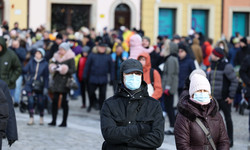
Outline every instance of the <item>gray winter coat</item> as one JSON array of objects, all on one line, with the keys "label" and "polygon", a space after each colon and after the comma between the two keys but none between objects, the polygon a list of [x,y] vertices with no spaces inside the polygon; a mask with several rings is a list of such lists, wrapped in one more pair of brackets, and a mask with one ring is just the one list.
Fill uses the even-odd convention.
[{"label": "gray winter coat", "polygon": [[164,66],[164,69],[162,75],[162,84],[163,92],[165,89],[169,89],[170,94],[175,94],[177,92],[179,79],[178,74],[179,76],[179,64],[177,56],[178,52],[178,45],[172,42],[169,44],[170,48],[170,54],[171,55],[167,56]]},{"label": "gray winter coat", "polygon": [[213,98],[214,97],[218,100],[224,100],[228,97],[230,98],[234,98],[235,94],[237,89],[238,83],[236,76],[236,74],[231,64],[230,65],[226,59],[221,59],[216,62],[212,62],[211,65],[211,71],[208,75],[209,80],[211,85],[211,90]]}]

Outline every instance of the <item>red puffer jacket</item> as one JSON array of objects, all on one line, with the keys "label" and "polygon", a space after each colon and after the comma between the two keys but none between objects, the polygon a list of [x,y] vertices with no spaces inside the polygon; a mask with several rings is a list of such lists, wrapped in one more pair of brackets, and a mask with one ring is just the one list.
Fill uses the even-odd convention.
[{"label": "red puffer jacket", "polygon": [[197,150],[206,149],[213,150],[213,149],[203,131],[200,127],[195,121],[196,117],[200,119],[210,132],[213,140],[216,146],[217,150],[229,150],[229,141],[223,120],[223,119],[218,110],[218,105],[216,100],[212,99],[208,105],[203,105],[197,104],[190,100],[189,101],[189,97],[188,90],[187,90],[182,93],[181,98],[178,104],[178,109],[179,113],[177,116],[175,126],[175,137],[176,145],[178,150]]}]

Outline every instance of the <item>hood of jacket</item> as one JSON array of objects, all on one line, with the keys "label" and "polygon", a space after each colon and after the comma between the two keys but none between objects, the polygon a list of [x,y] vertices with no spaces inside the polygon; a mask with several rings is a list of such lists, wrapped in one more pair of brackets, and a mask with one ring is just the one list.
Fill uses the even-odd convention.
[{"label": "hood of jacket", "polygon": [[186,117],[191,121],[195,121],[196,117],[203,117],[202,111],[200,110],[206,110],[207,108],[207,114],[211,116],[215,116],[218,110],[218,105],[216,100],[214,99],[212,99],[210,103],[207,105],[203,105],[197,104],[194,102],[190,100],[189,92],[188,90],[184,90],[180,97],[180,101],[179,101],[177,106],[179,113]]},{"label": "hood of jacket", "polygon": [[0,52],[0,56],[1,56],[7,51],[6,42],[4,38],[2,37],[0,37],[0,44],[2,47],[2,51]]},{"label": "hood of jacket", "polygon": [[169,45],[170,49],[170,54],[173,55],[178,55],[178,50],[179,52],[178,45],[172,42],[171,41]]},{"label": "hood of jacket", "polygon": [[54,55],[54,57],[56,60],[57,61],[60,63],[70,59],[74,59],[75,57],[75,53],[71,50],[69,50],[61,57],[57,51]]},{"label": "hood of jacket", "polygon": [[194,38],[193,41],[193,45],[199,45],[200,42],[199,41],[197,38]]},{"label": "hood of jacket", "polygon": [[205,41],[204,44],[206,46],[210,46],[211,44],[207,41]]},{"label": "hood of jacket", "polygon": [[144,67],[143,65],[143,71],[144,73],[151,68],[151,62],[150,55],[148,53],[144,52],[142,53],[138,56],[138,60],[140,56],[141,58],[141,56],[145,58],[146,62]]},{"label": "hood of jacket", "polygon": [[130,42],[130,47],[142,46],[142,39],[140,35],[136,34],[132,36],[131,35]]}]

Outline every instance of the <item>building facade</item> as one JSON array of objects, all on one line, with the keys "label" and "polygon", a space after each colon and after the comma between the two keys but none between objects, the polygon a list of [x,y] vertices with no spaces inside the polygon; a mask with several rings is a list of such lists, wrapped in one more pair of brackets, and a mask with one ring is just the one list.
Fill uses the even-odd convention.
[{"label": "building facade", "polygon": [[[140,27],[140,0],[43,0],[39,1],[35,0],[29,0],[29,27],[34,29],[43,24],[49,29],[57,29],[59,30],[64,28],[67,26],[72,26],[75,30],[79,29],[79,27],[84,26],[91,28],[94,27],[97,31],[101,31],[104,27],[108,27],[110,29],[117,28],[118,24],[123,25],[130,27]],[[42,11],[36,11],[40,9]]]},{"label": "building facade", "polygon": [[250,1],[248,0],[236,0],[238,1],[232,0],[224,0],[223,3],[223,32],[227,38],[230,38],[231,36],[235,36],[235,32],[239,32],[241,36],[249,36],[250,34]]},{"label": "building facade", "polygon": [[201,32],[205,37],[209,37],[218,40],[221,35],[221,20],[222,0],[205,0],[207,1],[199,0],[142,0],[142,27],[145,31],[145,34],[151,38],[155,41],[156,37],[159,35],[165,35],[172,39],[172,34],[177,34],[186,36],[191,28],[195,29],[197,32]]}]

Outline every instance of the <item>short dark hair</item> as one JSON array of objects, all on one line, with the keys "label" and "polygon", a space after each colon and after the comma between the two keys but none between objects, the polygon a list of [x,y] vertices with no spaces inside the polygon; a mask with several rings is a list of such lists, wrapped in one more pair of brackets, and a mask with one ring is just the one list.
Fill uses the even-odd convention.
[{"label": "short dark hair", "polygon": [[212,45],[213,43],[213,39],[209,38],[208,39],[207,41]]}]

